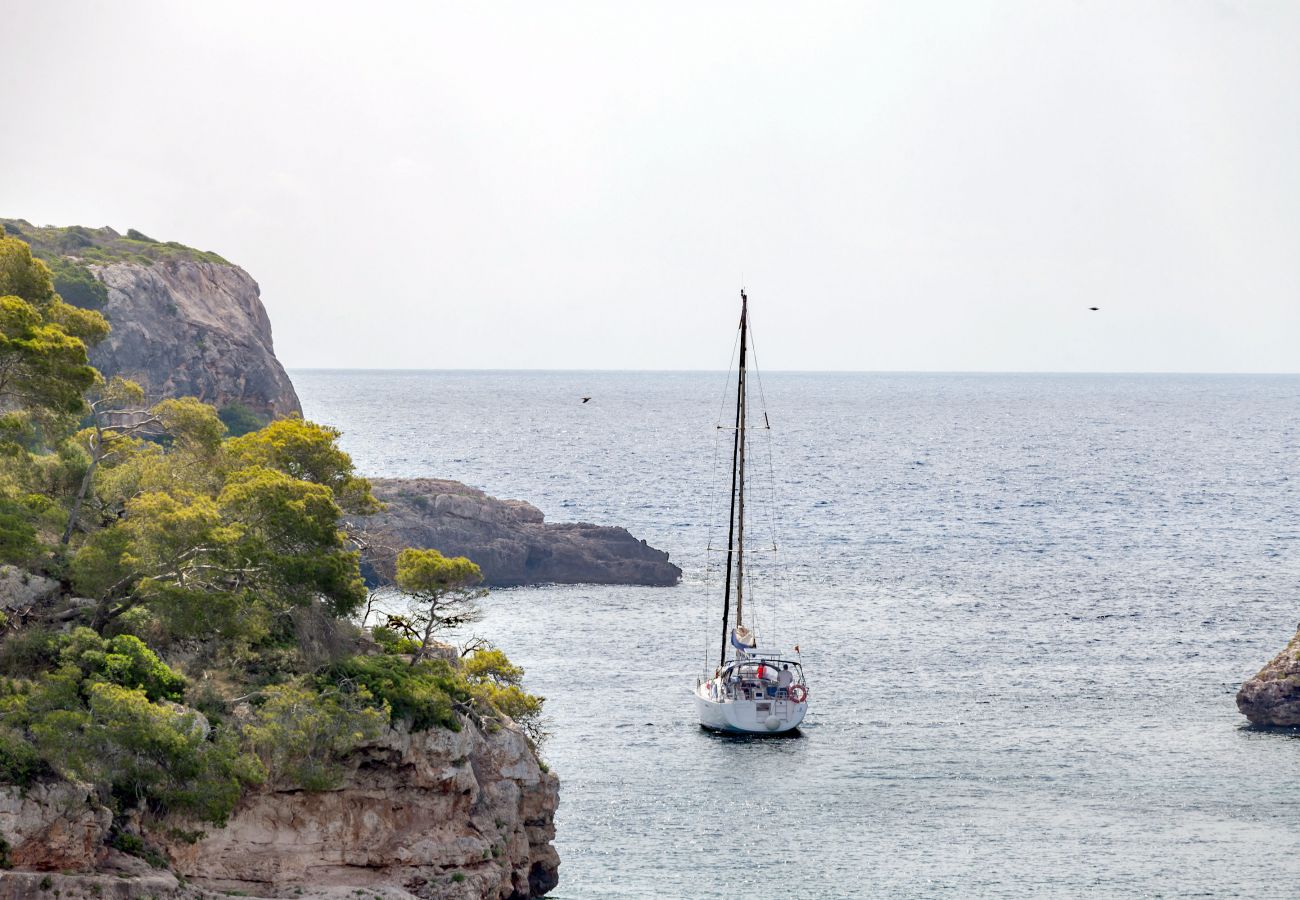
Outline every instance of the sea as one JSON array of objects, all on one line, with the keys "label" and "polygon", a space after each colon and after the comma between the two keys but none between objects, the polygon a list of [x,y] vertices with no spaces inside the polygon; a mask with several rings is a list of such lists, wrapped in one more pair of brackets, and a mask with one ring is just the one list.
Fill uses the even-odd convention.
[{"label": "sea", "polygon": [[691,692],[697,674],[718,662],[722,588],[715,547],[724,546],[732,400],[724,372],[297,371],[292,374],[308,417],[343,429],[342,443],[365,475],[447,477],[538,506],[549,520],[618,524],[669,554],[685,572],[679,587],[546,586],[493,591],[474,630],[527,669],[527,688],[546,697],[545,759],[562,783],[555,842],[562,860],[556,898],[1119,897],[1257,897],[1293,895],[1300,876],[1300,733],[1251,729],[1233,704],[1236,688],[1286,645],[1300,621],[1300,376],[766,373],[751,383],[749,608],[765,644],[801,655],[811,689],[809,714],[798,737],[745,739],[715,735],[698,728]]}]

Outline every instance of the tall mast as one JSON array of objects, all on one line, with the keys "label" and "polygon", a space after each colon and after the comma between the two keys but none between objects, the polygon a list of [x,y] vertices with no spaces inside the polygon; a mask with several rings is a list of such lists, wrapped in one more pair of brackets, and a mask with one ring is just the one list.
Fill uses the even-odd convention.
[{"label": "tall mast", "polygon": [[[722,635],[719,666],[725,664],[729,636],[728,631],[732,577],[732,563],[734,555],[736,573],[737,625],[741,624],[743,593],[741,580],[743,573],[744,450],[745,446],[744,432],[745,420],[747,342],[747,295],[741,289],[742,309],[740,324],[740,347],[738,373],[736,424],[733,447],[733,466],[731,486],[731,503],[728,538]],[[735,540],[738,529],[740,539],[739,546]]]}]

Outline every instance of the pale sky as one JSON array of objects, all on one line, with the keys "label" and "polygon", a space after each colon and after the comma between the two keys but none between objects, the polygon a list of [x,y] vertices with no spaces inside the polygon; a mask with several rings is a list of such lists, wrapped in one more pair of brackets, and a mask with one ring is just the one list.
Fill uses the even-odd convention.
[{"label": "pale sky", "polygon": [[725,369],[743,274],[766,369],[1300,372],[1300,2],[692,3],[83,2],[0,0],[5,134],[0,142],[0,214],[47,224],[111,225],[220,252],[260,281],[281,359],[290,367]]}]

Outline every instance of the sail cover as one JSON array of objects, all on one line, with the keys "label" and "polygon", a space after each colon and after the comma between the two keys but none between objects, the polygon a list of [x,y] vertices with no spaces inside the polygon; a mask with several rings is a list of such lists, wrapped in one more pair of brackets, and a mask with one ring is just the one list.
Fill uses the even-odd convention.
[{"label": "sail cover", "polygon": [[736,649],[746,651],[756,648],[756,640],[752,629],[742,625],[738,625],[733,628],[731,636],[731,643]]}]

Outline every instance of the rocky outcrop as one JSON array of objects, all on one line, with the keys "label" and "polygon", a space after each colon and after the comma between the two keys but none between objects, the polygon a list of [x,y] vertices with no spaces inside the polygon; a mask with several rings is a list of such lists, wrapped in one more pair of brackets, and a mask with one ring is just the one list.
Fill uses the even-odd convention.
[{"label": "rocky outcrop", "polygon": [[[291,382],[274,354],[270,323],[256,282],[243,270],[215,253],[153,239],[132,229],[121,235],[112,228],[36,226],[22,219],[0,219],[0,230],[29,244],[33,254],[51,266],[55,287],[68,303],[102,311],[112,327],[111,336],[90,350],[91,362],[106,376],[120,375],[140,383],[151,400],[192,395],[219,408],[243,405],[264,419],[302,412]],[[244,415],[240,427],[250,427]]]},{"label": "rocky outcrop", "polygon": [[482,569],[488,586],[512,586],[543,583],[633,584],[665,586],[677,584],[682,570],[669,562],[668,554],[634,538],[625,528],[574,523],[548,524],[540,510],[525,501],[498,499],[458,482],[438,479],[371,479],[375,495],[388,506],[382,513],[356,520],[367,544],[362,556],[367,576],[391,576],[396,552],[403,547],[434,548],[448,555],[469,555]]},{"label": "rocky outcrop", "polygon": [[49,602],[59,593],[61,587],[59,581],[31,573],[11,565],[0,565],[0,611],[10,612],[17,611]]},{"label": "rocky outcrop", "polygon": [[[367,892],[389,898],[483,898],[523,900],[545,894],[558,883],[559,857],[552,845],[559,780],[543,769],[523,734],[510,724],[486,731],[466,718],[459,733],[442,728],[414,733],[396,726],[348,756],[349,774],[337,791],[309,792],[289,787],[263,787],[245,796],[224,828],[210,828],[193,844],[180,837],[189,823],[166,822],[143,830],[144,841],[164,855],[171,871],[159,871],[104,846],[111,817],[84,788],[64,782],[0,790],[0,831],[9,843],[9,861],[19,872],[0,876],[0,899],[47,895],[56,888],[66,896],[219,896],[236,892],[257,897],[343,897]],[[101,872],[102,878],[116,893],[102,895],[93,875],[52,874],[66,871]]]},{"label": "rocky outcrop", "polygon": [[27,788],[10,785],[0,786],[0,834],[7,844],[7,864],[12,867],[52,870],[93,868],[102,859],[112,819],[112,813],[96,801],[90,786],[61,781],[35,784]]},{"label": "rocky outcrop", "polygon": [[557,884],[559,859],[551,844],[558,793],[556,777],[542,771],[523,734],[510,727],[487,734],[468,721],[460,732],[438,729],[414,733],[390,728],[380,740],[352,754],[353,774],[340,790],[316,793],[293,790],[263,790],[244,800],[227,826],[192,844],[171,841],[165,848],[175,871],[197,882],[227,890],[272,891],[321,884],[358,887],[399,886],[420,897],[524,898],[543,895]]},{"label": "rocky outcrop", "polygon": [[1249,719],[1252,724],[1264,726],[1300,726],[1300,629],[1286,647],[1256,675],[1242,684],[1236,696],[1238,710]]},{"label": "rocky outcrop", "polygon": [[91,362],[107,375],[121,375],[140,382],[149,397],[194,396],[219,408],[240,403],[269,418],[302,412],[291,380],[274,354],[270,323],[256,282],[243,269],[232,265],[181,259],[142,264],[114,263],[90,268],[107,289],[107,301],[102,310],[113,328],[110,336],[91,350]]}]

